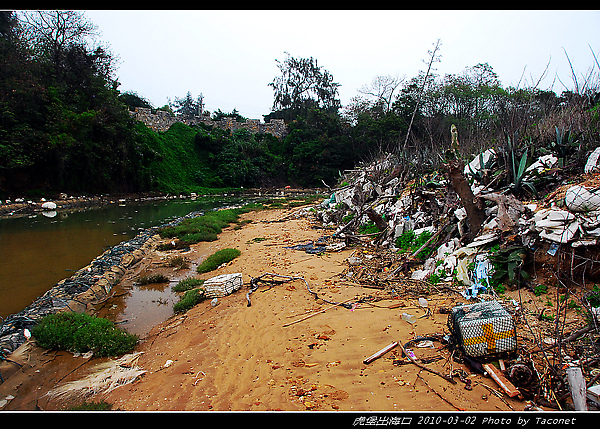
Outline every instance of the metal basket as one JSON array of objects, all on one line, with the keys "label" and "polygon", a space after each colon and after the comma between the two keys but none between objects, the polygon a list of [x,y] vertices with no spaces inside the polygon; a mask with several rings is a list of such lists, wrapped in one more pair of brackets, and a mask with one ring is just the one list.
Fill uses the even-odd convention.
[{"label": "metal basket", "polygon": [[496,301],[486,301],[479,303],[454,307],[449,315],[448,326],[458,345],[466,355],[474,357],[495,356],[515,352],[517,348],[516,329],[512,316]]}]

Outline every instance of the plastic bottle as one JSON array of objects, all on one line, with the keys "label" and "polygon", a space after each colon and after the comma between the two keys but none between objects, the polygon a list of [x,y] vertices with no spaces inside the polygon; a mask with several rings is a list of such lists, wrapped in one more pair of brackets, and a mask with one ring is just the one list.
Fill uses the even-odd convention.
[{"label": "plastic bottle", "polygon": [[401,315],[402,319],[408,322],[409,323],[413,324],[415,323],[417,319],[416,316],[406,313],[402,313]]}]

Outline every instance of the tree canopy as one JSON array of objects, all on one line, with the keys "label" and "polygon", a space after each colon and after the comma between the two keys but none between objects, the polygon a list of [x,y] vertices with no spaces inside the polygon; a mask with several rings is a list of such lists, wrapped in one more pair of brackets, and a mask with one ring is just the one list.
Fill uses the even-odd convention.
[{"label": "tree canopy", "polygon": [[[460,155],[469,159],[481,149],[516,150],[532,155],[565,149],[556,143],[559,135],[577,136],[577,151],[564,151],[580,157],[600,142],[599,85],[590,81],[577,87],[585,90],[557,94],[535,88],[503,87],[491,65],[482,62],[455,74],[438,77],[432,65],[437,59],[438,42],[426,70],[411,78],[380,74],[363,86],[349,104],[342,108],[338,93],[340,85],[314,58],[294,58],[288,53],[283,61],[276,60],[280,73],[270,84],[274,98],[272,112],[263,119],[281,118],[286,121],[288,134],[280,138],[267,134],[215,129],[207,125],[191,126],[177,123],[166,132],[155,132],[132,118],[129,110],[152,105],[134,91],[119,92],[115,56],[97,41],[96,28],[82,13],[55,11],[17,13],[0,10],[0,196],[21,192],[139,192],[143,191],[194,192],[199,189],[227,187],[335,185],[342,171],[383,152],[394,152],[405,174],[415,176],[443,160],[450,143],[450,125],[455,125],[459,131]],[[160,108],[181,117],[205,114],[202,94],[195,98],[191,92]],[[232,117],[239,122],[246,120],[234,109],[230,114],[217,109],[212,118]]]},{"label": "tree canopy", "polygon": [[317,60],[312,57],[308,58],[295,58],[286,52],[286,58],[282,61],[276,60],[281,75],[276,77],[269,85],[273,88],[274,94],[273,110],[287,110],[305,115],[309,108],[316,108],[331,112],[337,112],[341,106],[338,93],[339,83],[334,82],[332,74],[319,65]]}]

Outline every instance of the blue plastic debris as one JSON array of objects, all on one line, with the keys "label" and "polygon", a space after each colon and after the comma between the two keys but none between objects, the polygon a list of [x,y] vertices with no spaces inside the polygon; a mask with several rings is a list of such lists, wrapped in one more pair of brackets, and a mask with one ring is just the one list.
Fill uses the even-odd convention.
[{"label": "blue plastic debris", "polygon": [[466,299],[475,298],[480,293],[484,293],[490,285],[489,281],[489,277],[492,273],[493,269],[488,259],[485,255],[477,255],[476,260],[476,266],[474,272],[473,284],[462,292],[461,293]]}]

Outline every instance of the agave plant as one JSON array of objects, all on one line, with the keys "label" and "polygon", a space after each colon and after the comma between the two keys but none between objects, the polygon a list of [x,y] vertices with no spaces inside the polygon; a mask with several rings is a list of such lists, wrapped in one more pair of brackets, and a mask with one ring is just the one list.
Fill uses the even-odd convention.
[{"label": "agave plant", "polygon": [[575,152],[579,144],[579,135],[573,135],[570,129],[568,130],[561,129],[560,132],[557,126],[555,126],[556,134],[556,141],[550,143],[548,148],[551,152],[557,156],[559,165],[560,167],[564,167],[566,159],[568,156]]},{"label": "agave plant", "polygon": [[511,171],[511,179],[512,181],[509,185],[509,189],[516,195],[520,194],[523,188],[527,188],[535,195],[537,195],[537,191],[533,183],[527,179],[526,170],[529,160],[529,147],[526,147],[524,152],[521,156],[519,161],[516,151],[515,143],[511,141],[509,136],[508,139],[508,146],[509,150],[508,159],[509,167]]}]

